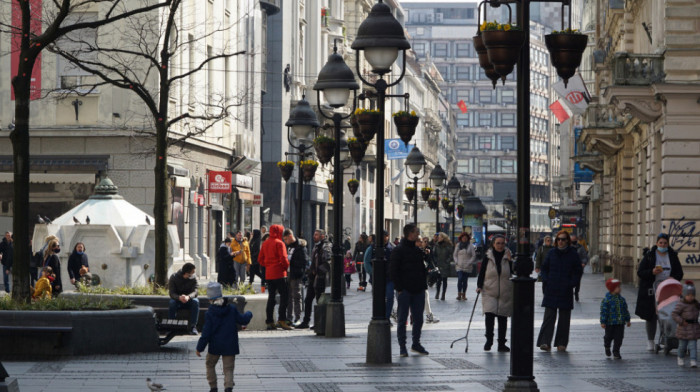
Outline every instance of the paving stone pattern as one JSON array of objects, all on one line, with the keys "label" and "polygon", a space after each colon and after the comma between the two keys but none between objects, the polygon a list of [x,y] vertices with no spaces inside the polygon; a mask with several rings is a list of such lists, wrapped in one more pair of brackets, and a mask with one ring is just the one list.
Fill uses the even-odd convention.
[{"label": "paving stone pattern", "polygon": [[[371,292],[355,292],[356,279],[344,300],[347,337],[331,339],[317,336],[308,330],[288,331],[244,331],[240,333],[241,354],[236,358],[234,391],[277,392],[466,391],[475,392],[501,391],[509,373],[511,355],[482,349],[485,338],[483,316],[478,303],[469,337],[469,353],[464,353],[465,341],[459,342],[450,350],[450,342],[464,335],[473,304],[475,281],[471,278],[466,302],[456,302],[456,279],[449,279],[447,302],[431,299],[432,310],[442,320],[436,324],[424,324],[422,341],[430,356],[411,355],[407,358],[398,357],[395,326],[392,330],[392,364],[372,365],[365,363],[367,326],[371,317]],[[631,328],[626,328],[621,361],[604,357],[602,344],[603,332],[599,325],[599,304],[605,292],[603,275],[585,274],[580,301],[572,312],[571,338],[567,352],[544,352],[534,347],[534,374],[540,391],[621,392],[700,391],[700,370],[677,367],[675,355],[652,354],[645,351],[646,340],[644,322],[635,317]],[[196,337],[184,336],[176,338],[160,352],[58,358],[40,361],[19,358],[3,362],[10,375],[17,378],[22,392],[146,391],[145,378],[165,384],[168,391],[209,391],[205,376],[204,358],[195,356]],[[542,293],[538,284],[536,292],[535,336],[538,332],[544,311],[540,306]],[[624,285],[623,293],[632,311],[636,300],[636,289]],[[223,389],[222,364],[218,363],[219,389]]]}]

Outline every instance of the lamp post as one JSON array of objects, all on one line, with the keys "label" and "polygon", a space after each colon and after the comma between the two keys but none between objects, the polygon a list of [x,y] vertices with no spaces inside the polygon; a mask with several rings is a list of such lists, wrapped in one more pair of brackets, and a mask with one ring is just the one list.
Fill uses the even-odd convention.
[{"label": "lamp post", "polygon": [[441,165],[437,164],[433,169],[430,174],[429,178],[432,182],[435,190],[436,196],[437,201],[438,201],[436,209],[436,222],[435,233],[440,232],[439,217],[440,195],[440,189],[444,184],[447,178],[446,172],[442,169]]},{"label": "lamp post", "polygon": [[[425,176],[425,167],[427,163],[424,156],[418,148],[414,146],[412,150],[408,155],[405,161],[405,165],[409,168],[414,175],[413,180],[415,189],[418,190],[418,180]],[[418,199],[418,195],[416,194],[413,201],[414,203],[414,209],[413,214],[414,222],[417,226]],[[422,169],[423,173],[420,177],[418,176]]]},{"label": "lamp post", "polygon": [[[448,194],[452,201],[452,204],[454,207],[456,199],[460,193],[461,189],[461,185],[459,181],[453,173],[453,175],[447,185],[447,190]],[[452,214],[452,235],[451,240],[454,241],[455,233],[455,212],[453,209]]]},{"label": "lamp post", "polygon": [[[341,282],[343,270],[342,224],[343,192],[343,170],[342,163],[349,153],[346,140],[344,150],[342,145],[341,122],[350,117],[350,113],[345,116],[335,110],[331,117],[325,113],[321,107],[320,95],[322,91],[329,105],[335,109],[343,107],[347,104],[351,89],[356,96],[356,91],[359,87],[352,71],[337,52],[337,47],[334,43],[333,52],[320,72],[316,83],[313,88],[317,91],[317,103],[319,112],[326,118],[333,121],[335,145],[334,152],[334,180],[333,184],[334,202],[333,210],[334,216],[334,226],[333,259],[331,267],[331,301],[327,304],[325,337],[345,337],[344,305],[342,301]],[[355,105],[353,100],[353,112]]]},{"label": "lamp post", "polygon": [[506,237],[510,239],[510,233],[511,221],[513,214],[517,209],[517,207],[515,203],[511,197],[509,192],[506,197],[503,201],[504,215],[506,219],[507,228],[506,229]]},{"label": "lamp post", "polygon": [[[291,110],[289,119],[285,124],[288,128],[287,136],[289,144],[294,148],[300,152],[296,153],[285,153],[285,155],[294,155],[299,156],[299,162],[303,161],[305,157],[312,156],[312,152],[308,150],[312,147],[308,137],[320,126],[317,117],[308,102],[303,95],[302,98],[297,104],[295,108]],[[300,164],[298,168],[297,194],[296,235],[302,238],[302,222],[303,200],[303,178]],[[290,133],[294,133],[295,138],[299,141],[299,145],[295,145],[291,140]]]},{"label": "lamp post", "polygon": [[[405,75],[406,56],[405,51],[410,48],[410,44],[406,39],[403,26],[394,17],[389,6],[380,0],[372,8],[368,16],[359,26],[355,40],[351,46],[356,52],[356,71],[363,83],[374,88],[377,93],[378,110],[385,116],[385,102],[387,89],[399,83]],[[391,363],[391,339],[390,324],[385,314],[386,276],[383,247],[378,246],[375,252],[374,266],[372,316],[368,329],[366,359],[368,363],[382,364]],[[384,154],[385,122],[383,118],[377,129],[376,184],[377,203],[375,209],[375,237],[379,242],[383,238],[384,222],[384,201],[381,196],[384,192]],[[399,51],[403,51],[403,63],[400,76],[390,84],[384,79],[384,75],[390,72],[393,64],[397,58]],[[365,58],[372,68],[372,73],[378,75],[378,79],[373,83],[363,78],[360,65],[360,51],[364,51]]]}]

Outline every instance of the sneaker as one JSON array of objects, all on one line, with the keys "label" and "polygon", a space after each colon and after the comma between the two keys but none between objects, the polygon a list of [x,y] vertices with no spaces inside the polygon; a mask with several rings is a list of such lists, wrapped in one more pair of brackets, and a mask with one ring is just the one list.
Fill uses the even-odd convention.
[{"label": "sneaker", "polygon": [[407,346],[400,346],[400,357],[408,357],[408,353],[406,347]]},{"label": "sneaker", "polygon": [[225,387],[224,392],[233,392],[233,388],[231,387],[227,388],[226,389]]},{"label": "sneaker", "polygon": [[429,354],[422,345],[418,344],[419,345],[412,345],[411,351],[422,355],[429,355]]},{"label": "sneaker", "polygon": [[504,344],[506,343],[499,343],[497,349],[498,352],[509,352],[511,351],[509,347]]},{"label": "sneaker", "polygon": [[621,359],[621,356],[619,351],[615,352],[613,352],[613,357],[616,359]]},{"label": "sneaker", "polygon": [[432,323],[434,322],[434,318],[432,313],[426,315],[426,323]]},{"label": "sneaker", "polygon": [[218,392],[218,388],[211,388],[209,392]]},{"label": "sneaker", "polygon": [[697,361],[695,360],[690,360],[690,367],[693,368],[697,368]]},{"label": "sneaker", "polygon": [[565,352],[567,347],[562,345],[558,346],[557,347],[557,351],[561,352]]},{"label": "sneaker", "polygon": [[191,335],[198,335],[198,329],[197,331],[196,327],[192,327],[192,328],[189,333]]},{"label": "sneaker", "polygon": [[298,329],[308,329],[309,327],[309,323],[306,321],[301,321],[303,322],[294,325],[295,328]]},{"label": "sneaker", "polygon": [[275,330],[277,329],[274,323],[267,323],[267,327],[266,330]]},{"label": "sneaker", "polygon": [[399,320],[397,318],[397,313],[396,311],[392,311],[391,314],[390,318],[394,320],[395,321]]},{"label": "sneaker", "polygon": [[654,340],[648,340],[647,343],[647,351],[651,351],[651,352],[655,351],[655,345]]},{"label": "sneaker", "polygon": [[538,347],[543,351],[547,351],[547,352],[551,351],[551,347],[547,344],[543,344]]},{"label": "sneaker", "polygon": [[678,357],[677,360],[678,366],[683,367],[685,364],[685,362],[683,358]]},{"label": "sneaker", "polygon": [[608,357],[612,356],[611,355],[611,351],[609,347],[605,347],[605,355]]},{"label": "sneaker", "polygon": [[276,327],[278,327],[284,330],[292,330],[293,328],[294,327],[290,326],[288,322],[284,320],[281,320],[277,322]]}]

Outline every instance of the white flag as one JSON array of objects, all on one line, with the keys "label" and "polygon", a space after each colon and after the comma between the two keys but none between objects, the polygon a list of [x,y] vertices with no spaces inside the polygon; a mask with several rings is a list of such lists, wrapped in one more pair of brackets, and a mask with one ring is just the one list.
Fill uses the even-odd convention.
[{"label": "white flag", "polygon": [[563,81],[560,80],[552,85],[553,88],[566,104],[571,111],[575,114],[584,114],[590,100],[590,95],[587,90],[582,78],[578,73],[568,80],[568,87],[565,87]]}]

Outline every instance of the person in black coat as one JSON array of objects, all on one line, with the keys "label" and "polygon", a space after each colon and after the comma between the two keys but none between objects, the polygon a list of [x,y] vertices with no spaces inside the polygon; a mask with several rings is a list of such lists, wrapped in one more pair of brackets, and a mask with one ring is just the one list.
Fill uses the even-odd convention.
[{"label": "person in black coat", "polygon": [[73,251],[69,257],[67,267],[70,280],[71,284],[75,284],[80,281],[81,276],[79,271],[84,267],[89,269],[88,257],[84,250],[86,250],[85,246],[82,242],[78,242],[75,246]]},{"label": "person in black coat", "polygon": [[261,243],[261,239],[262,235],[260,230],[254,229],[249,245],[251,257],[251,264],[249,274],[249,282],[252,286],[254,279],[256,275],[260,277],[261,281],[261,286],[265,286],[265,276],[261,267],[258,261],[258,257],[260,252]]},{"label": "person in black coat", "polygon": [[217,271],[218,271],[217,282],[222,285],[233,286],[236,280],[235,271],[233,265],[233,257],[231,254],[231,247],[230,249],[231,238],[226,238],[222,243],[217,251],[216,257]]},{"label": "person in black coat", "polygon": [[54,298],[60,294],[63,288],[61,274],[61,264],[58,255],[61,251],[59,243],[57,239],[52,239],[48,244],[44,252],[43,263],[42,267],[48,266],[52,268],[55,278],[51,283],[52,289],[52,295]]},{"label": "person in black coat", "polygon": [[644,256],[638,267],[637,274],[640,280],[635,314],[646,321],[646,329],[648,340],[647,350],[653,351],[657,325],[657,320],[655,296],[655,288],[658,283],[670,277],[680,281],[683,279],[683,270],[677,252],[672,249],[669,245],[669,235],[662,233],[657,236],[656,245],[648,252]]},{"label": "person in black coat", "polygon": [[300,238],[296,238],[292,229],[285,229],[282,238],[287,247],[287,251],[290,264],[288,276],[289,294],[289,305],[287,308],[287,320],[294,320],[294,324],[298,324],[301,316],[302,306],[302,299],[303,281],[309,259],[306,240]]},{"label": "person in black coat", "polygon": [[390,257],[390,276],[397,294],[398,304],[397,336],[400,349],[400,356],[404,357],[408,356],[406,345],[406,326],[409,310],[412,316],[413,323],[412,328],[412,342],[411,351],[423,355],[429,355],[420,342],[425,302],[425,291],[427,287],[427,276],[423,250],[415,245],[420,235],[418,227],[413,223],[408,223],[403,230],[404,238],[400,241],[399,245],[392,250]]},{"label": "person in black coat", "polygon": [[0,244],[0,258],[2,266],[3,280],[5,290],[8,294],[10,291],[10,275],[13,263],[13,240],[11,232],[6,232],[5,236]]}]

